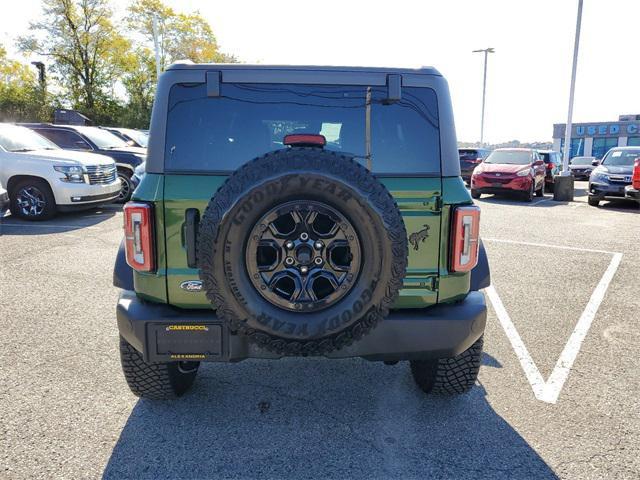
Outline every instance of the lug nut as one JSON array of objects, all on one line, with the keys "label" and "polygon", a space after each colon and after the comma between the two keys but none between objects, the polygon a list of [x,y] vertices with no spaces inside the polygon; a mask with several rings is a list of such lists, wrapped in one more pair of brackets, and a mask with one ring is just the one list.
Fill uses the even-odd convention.
[{"label": "lug nut", "polygon": [[323,261],[321,257],[317,257],[314,259],[314,263],[317,265],[322,265]]},{"label": "lug nut", "polygon": [[288,248],[289,250],[294,248],[294,243],[292,241],[288,241],[285,246],[286,246],[287,250]]},{"label": "lug nut", "polygon": [[304,232],[300,235],[300,239],[303,241],[307,241],[309,237],[309,235],[305,232]]},{"label": "lug nut", "polygon": [[324,244],[320,241],[316,241],[314,245],[315,249],[319,250],[322,249],[323,245]]},{"label": "lug nut", "polygon": [[287,257],[285,260],[285,264],[290,266],[294,264],[294,259],[291,257]]},{"label": "lug nut", "polygon": [[308,271],[308,267],[304,266],[303,266],[299,268],[301,269],[300,270],[302,274],[306,274]]}]

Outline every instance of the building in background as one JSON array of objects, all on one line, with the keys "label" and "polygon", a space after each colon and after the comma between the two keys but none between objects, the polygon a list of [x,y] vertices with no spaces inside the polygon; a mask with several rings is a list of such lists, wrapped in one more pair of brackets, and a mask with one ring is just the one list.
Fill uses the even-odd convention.
[{"label": "building in background", "polygon": [[[572,126],[570,158],[577,156],[591,156],[601,159],[610,148],[618,146],[640,146],[640,114],[636,115],[620,115],[618,121],[606,122],[574,123]],[[553,149],[557,151],[563,151],[566,124],[554,124],[553,133]]]}]

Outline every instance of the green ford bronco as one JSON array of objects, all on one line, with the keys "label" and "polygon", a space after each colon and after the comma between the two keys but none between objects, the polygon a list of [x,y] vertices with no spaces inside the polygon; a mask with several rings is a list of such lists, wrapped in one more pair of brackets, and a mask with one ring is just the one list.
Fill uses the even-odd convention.
[{"label": "green ford bronco", "polygon": [[417,385],[426,392],[451,394],[467,392],[477,379],[481,358],[487,306],[481,289],[490,285],[489,266],[479,236],[479,213],[461,179],[453,117],[446,80],[433,68],[401,69],[334,67],[285,67],[186,63],[172,65],[160,78],[152,116],[146,173],[124,211],[125,236],[116,261],[113,283],[122,290],[117,307],[121,360],[125,378],[137,396],[160,399],[182,395],[193,384],[200,362],[235,362],[246,359],[276,359],[292,356],[356,357],[393,364],[407,360]]}]

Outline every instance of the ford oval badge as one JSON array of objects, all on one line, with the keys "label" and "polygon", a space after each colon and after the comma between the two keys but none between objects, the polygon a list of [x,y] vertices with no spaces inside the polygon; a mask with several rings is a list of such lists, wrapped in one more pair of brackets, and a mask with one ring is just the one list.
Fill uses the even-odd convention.
[{"label": "ford oval badge", "polygon": [[202,291],[203,286],[203,282],[198,280],[188,280],[190,281],[185,281],[180,284],[180,288],[181,288],[186,291],[191,292],[197,292]]}]

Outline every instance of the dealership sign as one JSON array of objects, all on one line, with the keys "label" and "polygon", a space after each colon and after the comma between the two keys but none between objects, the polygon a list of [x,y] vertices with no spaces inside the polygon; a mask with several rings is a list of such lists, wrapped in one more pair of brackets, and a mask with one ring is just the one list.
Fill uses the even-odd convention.
[{"label": "dealership sign", "polygon": [[[640,135],[640,122],[612,122],[610,123],[578,124],[574,124],[572,128],[572,138],[581,137],[617,137],[636,136]],[[554,124],[554,138],[560,138],[564,137],[565,128],[565,124]]]},{"label": "dealership sign", "polygon": [[623,134],[633,135],[638,133],[640,125],[632,123],[625,125],[616,124],[584,125],[576,125],[575,130],[576,136],[616,136],[620,135],[622,129]]}]

